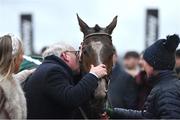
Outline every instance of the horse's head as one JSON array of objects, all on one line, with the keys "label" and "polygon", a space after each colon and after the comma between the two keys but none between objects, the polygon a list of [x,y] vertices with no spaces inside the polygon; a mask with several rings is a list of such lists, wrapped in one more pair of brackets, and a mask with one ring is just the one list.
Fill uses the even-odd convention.
[{"label": "horse's head", "polygon": [[88,72],[91,64],[98,65],[102,63],[106,65],[108,69],[108,73],[110,73],[112,67],[112,63],[113,47],[111,37],[112,32],[116,25],[117,21],[117,15],[113,20],[107,27],[103,28],[96,24],[95,27],[90,27],[77,15],[78,20],[80,27],[80,28],[84,35],[84,38],[82,46],[82,56],[81,54],[83,66],[85,72]]},{"label": "horse's head", "polygon": [[[80,28],[84,35],[84,39],[82,45],[82,52],[81,56],[82,66],[84,72],[89,72],[91,63],[92,64],[96,66],[102,63],[105,64],[107,68],[108,74],[109,75],[112,69],[113,61],[112,62],[113,51],[113,47],[111,37],[112,32],[115,27],[117,23],[117,15],[113,20],[107,27],[103,28],[96,24],[94,27],[90,27],[77,15],[78,20],[80,27]],[[97,88],[95,95],[96,98],[104,98],[106,94],[106,90],[107,84],[105,80],[101,81],[100,90]]]}]

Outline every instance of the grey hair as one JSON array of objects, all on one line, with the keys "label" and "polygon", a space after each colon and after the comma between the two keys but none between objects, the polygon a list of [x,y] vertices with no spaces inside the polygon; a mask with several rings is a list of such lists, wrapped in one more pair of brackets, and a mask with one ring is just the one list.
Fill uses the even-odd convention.
[{"label": "grey hair", "polygon": [[48,56],[54,55],[60,58],[60,55],[64,52],[69,50],[73,50],[74,48],[70,45],[63,43],[58,43],[54,44],[47,48],[48,49],[44,51],[42,55],[43,57],[44,58]]}]

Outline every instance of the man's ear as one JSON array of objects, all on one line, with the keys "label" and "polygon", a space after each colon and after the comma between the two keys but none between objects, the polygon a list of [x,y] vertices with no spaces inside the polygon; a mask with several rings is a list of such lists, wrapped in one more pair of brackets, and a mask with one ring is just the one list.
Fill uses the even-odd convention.
[{"label": "man's ear", "polygon": [[65,62],[69,62],[69,57],[66,53],[62,52],[64,53],[60,53],[62,54],[60,55],[63,61]]}]

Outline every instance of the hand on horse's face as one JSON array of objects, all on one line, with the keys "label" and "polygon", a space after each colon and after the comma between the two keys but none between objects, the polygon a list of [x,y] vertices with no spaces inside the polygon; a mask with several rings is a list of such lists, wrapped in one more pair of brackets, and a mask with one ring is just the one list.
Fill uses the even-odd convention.
[{"label": "hand on horse's face", "polygon": [[95,65],[91,65],[90,72],[90,73],[94,73],[98,78],[101,78],[105,76],[106,74],[107,76],[107,70],[105,65],[103,64],[101,64],[95,67],[93,66]]}]

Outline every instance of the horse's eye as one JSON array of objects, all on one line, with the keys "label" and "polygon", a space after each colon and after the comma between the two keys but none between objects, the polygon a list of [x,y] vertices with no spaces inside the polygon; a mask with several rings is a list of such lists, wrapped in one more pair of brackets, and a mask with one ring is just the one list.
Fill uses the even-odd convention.
[{"label": "horse's eye", "polygon": [[84,49],[83,52],[83,54],[87,54],[87,50]]},{"label": "horse's eye", "polygon": [[84,48],[83,51],[82,51],[84,55],[89,56],[91,52],[91,50],[88,46],[87,48]]}]

